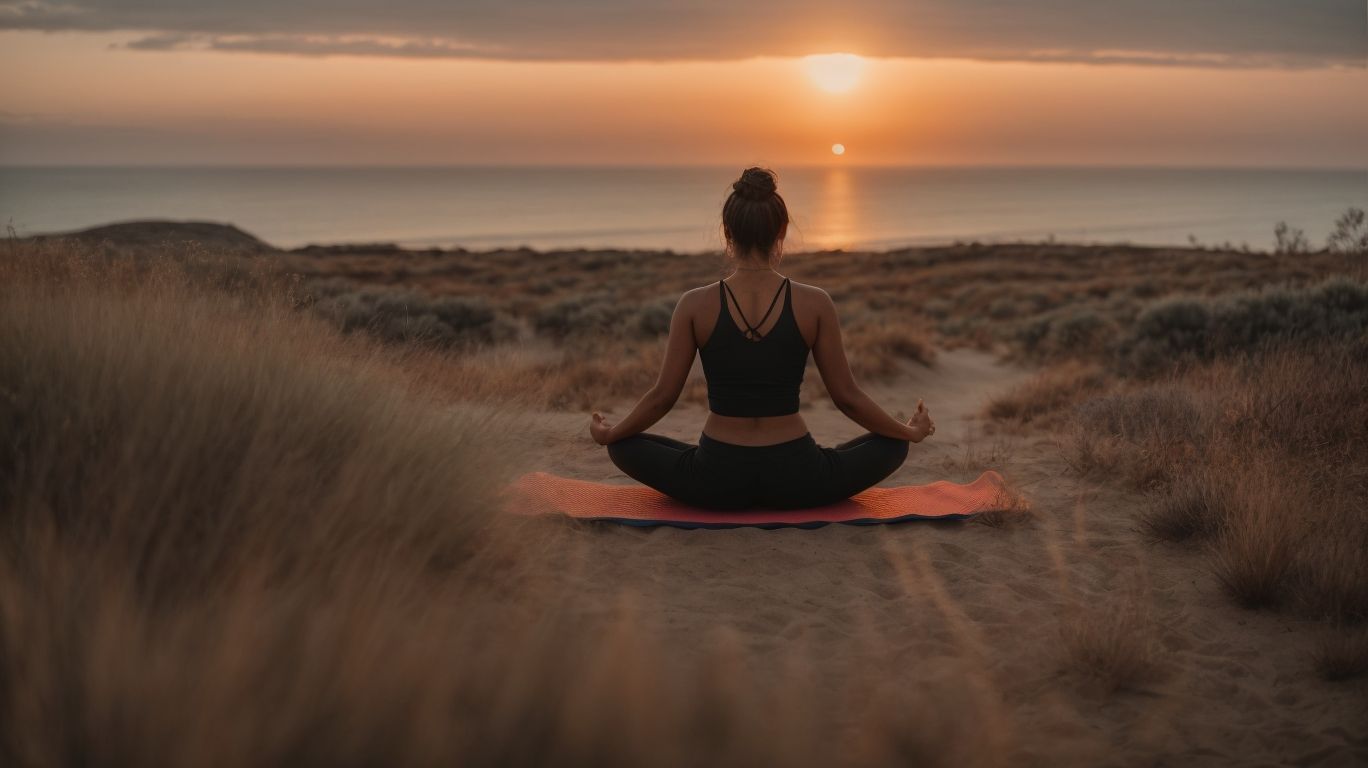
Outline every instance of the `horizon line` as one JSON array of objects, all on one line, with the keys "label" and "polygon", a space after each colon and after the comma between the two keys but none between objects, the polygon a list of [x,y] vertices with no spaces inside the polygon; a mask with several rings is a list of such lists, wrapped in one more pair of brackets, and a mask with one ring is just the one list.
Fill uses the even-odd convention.
[{"label": "horizon line", "polygon": [[1368,173],[1368,165],[1266,164],[1099,163],[1044,162],[1008,163],[856,163],[834,162],[810,163],[775,163],[753,162],[728,163],[709,161],[697,163],[584,163],[570,162],[520,163],[441,162],[433,163],[237,163],[194,162],[186,163],[0,163],[1,170],[364,170],[455,170],[459,169],[510,170],[703,170],[743,168],[757,165],[775,170],[835,170],[844,168],[863,170],[1109,170],[1202,171],[1302,171]]}]

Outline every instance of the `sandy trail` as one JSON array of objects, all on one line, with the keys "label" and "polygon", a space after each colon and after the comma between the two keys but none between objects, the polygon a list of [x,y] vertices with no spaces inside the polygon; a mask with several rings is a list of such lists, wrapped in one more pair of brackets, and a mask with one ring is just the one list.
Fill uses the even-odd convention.
[{"label": "sandy trail", "polygon": [[[1147,542],[1136,528],[1144,498],[1113,487],[1086,483],[1070,473],[1050,435],[991,437],[977,414],[988,397],[1026,378],[1026,372],[1000,365],[989,354],[963,350],[942,353],[935,368],[910,370],[895,383],[865,387],[888,411],[906,413],[923,397],[938,422],[937,436],[917,446],[888,484],[971,479],[990,466],[1003,472],[1030,500],[1035,515],[1023,522],[998,528],[971,523],[920,523],[867,527],[833,525],[818,529],[695,531],[592,525],[565,530],[581,557],[572,583],[585,604],[609,608],[625,597],[641,612],[641,631],[693,639],[670,647],[704,649],[719,633],[733,636],[763,670],[777,650],[795,650],[814,661],[814,684],[844,696],[852,706],[832,715],[833,727],[855,727],[875,681],[909,699],[908,719],[925,719],[928,700],[949,728],[974,728],[972,739],[1008,748],[1012,764],[1161,765],[1302,764],[1352,765],[1368,761],[1363,686],[1325,683],[1310,670],[1313,637],[1288,617],[1232,607],[1197,551]],[[1062,644],[1062,628],[1079,616],[1102,622],[1127,605],[1144,607],[1150,618],[1145,625],[1162,661],[1162,675],[1138,691],[1103,692],[1079,671]],[[597,481],[628,482],[587,435],[588,414],[537,414],[538,427],[522,437],[529,467]],[[863,431],[830,406],[805,393],[803,413],[818,443],[835,444]],[[680,405],[651,431],[695,441],[705,414],[700,406]],[[616,403],[610,412],[620,418],[632,403]]]}]

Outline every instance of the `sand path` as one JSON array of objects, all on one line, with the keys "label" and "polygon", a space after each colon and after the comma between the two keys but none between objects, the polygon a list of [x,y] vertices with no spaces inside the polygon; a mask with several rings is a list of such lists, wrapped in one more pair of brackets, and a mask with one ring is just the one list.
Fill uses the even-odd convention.
[{"label": "sand path", "polygon": [[[702,652],[724,634],[745,649],[762,677],[780,649],[815,659],[811,684],[843,695],[851,707],[831,714],[833,727],[856,727],[871,696],[892,696],[894,716],[941,731],[964,730],[964,742],[988,751],[1007,750],[1012,764],[1151,765],[1310,764],[1349,765],[1368,761],[1364,687],[1319,681],[1310,668],[1313,635],[1286,616],[1240,610],[1226,601],[1200,552],[1146,541],[1135,526],[1144,498],[1114,487],[1084,482],[1069,471],[1050,435],[992,436],[977,415],[987,398],[1028,376],[978,351],[943,352],[934,369],[911,369],[897,382],[866,387],[887,410],[908,412],[922,396],[938,420],[937,436],[917,446],[889,484],[972,479],[984,468],[997,468],[1025,493],[1034,508],[1031,519],[997,528],[971,523],[915,523],[876,527],[829,526],[819,529],[692,531],[593,525],[565,529],[582,558],[570,579],[588,603],[608,608],[626,597],[641,613],[641,631],[697,640],[669,646]],[[1105,693],[1081,672],[1062,639],[1073,621],[1101,623],[1134,606],[1150,617],[1141,623],[1161,662],[1161,674],[1137,690]],[[600,481],[629,482],[587,436],[587,414],[537,414],[538,428],[522,437],[529,467]],[[819,443],[833,444],[862,432],[829,404],[805,395],[804,416]],[[705,415],[699,406],[679,406],[652,430],[684,440],[695,440]],[[618,402],[611,411],[620,418],[632,404]]]}]

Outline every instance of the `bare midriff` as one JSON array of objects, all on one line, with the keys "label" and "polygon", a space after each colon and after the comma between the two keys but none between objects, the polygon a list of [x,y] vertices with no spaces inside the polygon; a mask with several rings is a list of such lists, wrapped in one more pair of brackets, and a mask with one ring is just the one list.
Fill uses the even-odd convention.
[{"label": "bare midriff", "polygon": [[809,431],[801,415],[797,413],[778,416],[752,417],[725,416],[710,412],[702,431],[709,437],[720,442],[746,446],[761,446],[782,443],[802,437]]}]

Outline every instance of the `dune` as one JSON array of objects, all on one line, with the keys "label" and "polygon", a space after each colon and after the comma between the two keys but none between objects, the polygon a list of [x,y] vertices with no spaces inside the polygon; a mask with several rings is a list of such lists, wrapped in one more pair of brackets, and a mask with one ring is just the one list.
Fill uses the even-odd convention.
[{"label": "dune", "polygon": [[[657,253],[649,271],[618,253],[539,259],[450,252],[430,259],[405,254],[294,251],[259,261],[310,266],[315,277],[347,277],[336,306],[358,308],[361,290],[391,284],[430,288],[431,297],[401,294],[401,314],[361,313],[363,334],[343,335],[335,318],[262,298],[268,285],[223,282],[204,269],[151,281],[113,259],[76,260],[77,270],[37,269],[38,259],[11,259],[8,311],[5,379],[43,409],[9,398],[13,424],[31,423],[58,501],[76,466],[97,460],[135,531],[162,532],[164,518],[198,531],[196,510],[221,516],[213,544],[232,559],[174,546],[154,587],[179,595],[191,573],[214,585],[167,610],[154,610],[121,558],[142,559],[139,541],[46,538],[44,508],[34,503],[8,545],[27,555],[0,569],[0,645],[6,646],[0,752],[30,763],[72,762],[77,747],[133,763],[169,753],[195,763],[222,749],[221,764],[377,763],[743,765],[1360,765],[1368,762],[1363,713],[1368,690],[1350,646],[1343,681],[1317,672],[1317,644],[1328,623],[1288,610],[1247,610],[1229,596],[1202,543],[1155,542],[1143,523],[1154,501],[1122,472],[1084,472],[1070,462],[1067,408],[1036,420],[984,420],[988,402],[1013,392],[1013,413],[1094,373],[1096,361],[1043,369],[1058,382],[969,344],[977,333],[943,324],[933,350],[917,324],[848,326],[872,362],[862,385],[897,416],[924,398],[939,427],[884,484],[966,481],[995,468],[1028,502],[1010,513],[966,521],[800,530],[633,528],[491,513],[494,479],[535,469],[598,482],[630,483],[589,438],[586,402],[620,418],[653,372],[660,335],[633,313],[634,336],[572,335],[614,302],[575,299],[610,269],[639,304],[659,272],[690,281],[707,266]],[[990,317],[1005,298],[981,294],[982,275],[1012,261],[1011,247],[978,257],[973,247],[944,253],[809,255],[804,270],[848,270],[844,289],[881,316],[899,311],[887,275],[868,282],[860,266],[915,258],[894,271],[930,281],[953,269],[965,283],[948,319]],[[475,354],[458,345],[420,347],[376,334],[377,320],[443,317],[468,331],[494,323],[466,293],[500,293],[524,337]],[[1057,265],[1100,294],[1126,287],[1091,283],[1149,255],[1095,248],[1058,256]],[[802,410],[817,441],[830,446],[862,431],[828,403],[810,370]],[[68,423],[113,424],[136,412],[129,449],[87,455],[93,442],[63,439]],[[697,368],[683,400],[651,431],[695,441],[704,421]],[[1196,251],[1166,255],[1175,277],[1193,269],[1245,270],[1235,256]],[[116,230],[129,251],[195,232]],[[1335,408],[1360,368],[1344,368],[1323,396]],[[1312,279],[1331,259],[1316,268],[1259,260],[1272,279],[1298,269]],[[575,399],[546,398],[543,385],[553,376]],[[168,391],[193,419],[179,421],[157,393]],[[1309,362],[1288,357],[1285,375],[1298,381]],[[251,461],[221,462],[221,449],[237,445]],[[540,312],[564,299],[585,316]],[[1310,419],[1305,441],[1331,431]],[[1086,291],[1057,290],[1070,307]],[[1051,352],[1080,343],[1061,334]],[[1103,330],[1130,321],[1104,314]],[[126,712],[146,713],[128,733]],[[1045,269],[1037,286],[1063,280]],[[188,501],[165,503],[168,486]]]},{"label": "dune", "polygon": [[275,252],[275,247],[231,224],[200,221],[138,220],[112,223],[74,231],[35,235],[24,239],[34,242],[53,241],[72,241],[81,245],[98,246],[124,251],[148,251],[192,244],[210,253],[245,255]]}]

